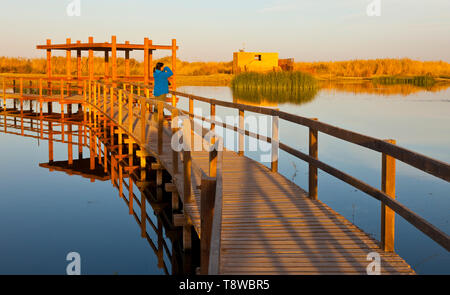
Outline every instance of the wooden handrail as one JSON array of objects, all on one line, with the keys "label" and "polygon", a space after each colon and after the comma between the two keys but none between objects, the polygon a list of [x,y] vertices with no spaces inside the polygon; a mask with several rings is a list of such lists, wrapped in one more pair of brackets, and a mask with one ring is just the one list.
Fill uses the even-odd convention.
[{"label": "wooden handrail", "polygon": [[340,139],[389,155],[405,163],[430,174],[443,180],[450,181],[450,165],[440,161],[395,145],[386,142],[382,140],[337,127],[315,120],[273,109],[236,103],[227,102],[215,99],[200,97],[175,91],[171,91],[172,94],[220,106],[273,116],[277,116],[281,119],[307,127],[313,128],[321,132]]}]

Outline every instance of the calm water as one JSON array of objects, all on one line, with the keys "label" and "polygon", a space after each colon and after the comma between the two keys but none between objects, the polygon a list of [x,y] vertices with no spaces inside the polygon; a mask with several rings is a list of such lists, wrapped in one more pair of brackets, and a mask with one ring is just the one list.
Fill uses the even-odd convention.
[{"label": "calm water", "polygon": [[[164,274],[164,268],[158,267],[158,259],[147,240],[140,237],[140,227],[129,213],[127,207],[110,181],[92,183],[89,179],[73,176],[39,167],[39,163],[48,162],[48,142],[0,132],[0,185],[2,189],[0,195],[0,274],[65,274],[67,253],[74,251],[80,253],[82,274]],[[398,140],[396,144],[450,163],[450,88],[434,92],[422,91],[393,91],[363,91],[359,85],[322,89],[313,99],[300,104],[294,102],[277,105],[272,102],[262,101],[264,105],[308,117],[316,117],[327,123],[383,139],[392,138]],[[445,232],[449,233],[450,184],[397,161],[397,199]],[[379,240],[380,236],[380,205],[377,200],[324,173],[319,170],[319,198],[348,219]],[[420,274],[450,274],[450,254],[397,215],[396,222],[396,252],[401,256]],[[320,133],[319,138],[319,156],[321,160],[376,187],[381,187],[381,155]],[[302,187],[307,188],[307,164],[281,151],[278,171]],[[306,152],[308,147],[308,129],[281,121],[280,141]],[[232,91],[226,87],[179,87],[180,91],[224,100],[244,102],[245,98],[233,97]],[[67,160],[67,144],[54,143],[54,161]],[[217,107],[218,115],[237,115],[232,111]],[[157,234],[147,227],[150,238],[157,244]],[[171,270],[170,259],[164,254],[164,261],[170,274]],[[157,219],[147,205],[148,216],[157,224]],[[246,155],[259,160],[260,153],[254,152]],[[187,103],[182,98],[179,106],[187,108]],[[228,148],[235,148],[231,142],[226,142]],[[206,106],[199,103],[204,109],[204,114],[208,114]],[[164,238],[170,249],[171,240]]]},{"label": "calm water", "polygon": [[[277,104],[270,99],[247,102],[252,104],[278,108],[283,111],[320,120],[333,125],[382,139],[396,139],[398,145],[446,162],[450,162],[450,88],[443,87],[433,92],[409,87],[382,87],[375,89],[371,86],[358,85],[333,85],[319,91],[313,99],[307,98],[305,102]],[[450,184],[397,161],[396,192],[399,201],[445,232],[450,234]],[[378,201],[329,175],[319,170],[319,178],[318,193],[321,200],[378,240],[380,240],[380,215],[381,207]],[[377,188],[381,188],[381,154],[371,151],[324,134],[319,134],[319,159]],[[396,252],[401,256],[420,274],[450,274],[450,254],[403,219],[397,215],[396,222]],[[307,190],[308,184],[308,166],[302,161],[282,151],[280,151],[279,172]],[[303,152],[308,153],[308,129],[280,120],[280,140],[292,147],[296,147]],[[229,87],[186,87],[180,87],[180,91],[207,97],[244,103],[247,99],[240,97],[233,97],[233,93]],[[217,107],[217,115],[237,115],[235,111]],[[256,152],[246,154],[256,160],[260,160],[260,153]],[[198,102],[204,114],[209,114],[208,108]],[[227,144],[227,148],[237,149],[235,145]],[[180,105],[187,107],[182,99]]]},{"label": "calm water", "polygon": [[[163,274],[172,272],[171,262],[165,251],[160,252],[166,268],[162,264],[158,264],[158,257],[152,249],[147,239],[141,238],[141,231],[133,216],[129,215],[127,204],[119,196],[117,189],[112,186],[111,181],[96,181],[92,183],[90,179],[79,176],[70,176],[63,172],[53,171],[40,167],[39,163],[48,163],[48,142],[4,133],[2,124],[0,135],[0,185],[2,189],[0,195],[0,274],[66,274],[66,255],[70,252],[78,252],[81,257],[81,274]],[[54,142],[54,161],[67,160],[67,144]],[[161,235],[171,250],[171,243],[158,223],[159,218],[154,214],[151,206],[147,204],[146,211],[149,218],[161,231]],[[147,221],[147,232],[154,245],[158,246],[158,235]],[[140,198],[140,191],[134,188],[134,193]],[[20,132],[20,124],[18,131],[8,127],[8,131]],[[75,144],[74,153],[76,160],[78,151]],[[89,150],[84,148],[84,156],[89,155]],[[140,217],[139,207],[135,205],[135,210]],[[24,134],[33,135],[32,131]],[[124,188],[124,192],[128,197],[128,193]]]}]

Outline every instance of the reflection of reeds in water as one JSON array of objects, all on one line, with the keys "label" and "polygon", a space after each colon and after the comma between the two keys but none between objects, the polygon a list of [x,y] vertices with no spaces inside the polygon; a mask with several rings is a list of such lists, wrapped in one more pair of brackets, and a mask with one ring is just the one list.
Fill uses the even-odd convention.
[{"label": "reflection of reeds in water", "polygon": [[235,100],[240,100],[255,103],[290,103],[301,104],[313,100],[319,89],[318,84],[316,79],[310,75],[300,72],[272,72],[267,74],[257,73],[244,73],[236,76],[232,81],[231,86]]},{"label": "reflection of reeds in water", "polygon": [[387,85],[404,84],[418,86],[418,87],[431,88],[435,83],[436,85],[436,81],[433,77],[424,75],[426,76],[403,77],[395,76],[389,76],[377,77],[372,79],[372,82],[376,84]]},{"label": "reflection of reeds in water", "polygon": [[432,86],[427,88],[414,85],[410,84],[398,84],[388,85],[376,84],[372,82],[354,83],[324,82],[320,84],[320,88],[323,89],[333,90],[357,94],[365,94],[388,95],[402,95],[406,96],[412,94],[425,91],[436,92],[446,89],[450,87],[450,83],[437,83]]}]

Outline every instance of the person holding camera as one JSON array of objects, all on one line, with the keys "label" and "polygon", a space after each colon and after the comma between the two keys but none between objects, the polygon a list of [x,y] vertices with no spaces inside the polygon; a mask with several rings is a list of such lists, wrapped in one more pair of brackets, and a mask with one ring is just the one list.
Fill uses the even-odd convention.
[{"label": "person holding camera", "polygon": [[169,86],[170,84],[168,80],[169,77],[173,76],[173,73],[169,67],[164,67],[164,63],[158,62],[153,70],[154,82],[154,89],[153,93],[156,99],[160,100],[165,101],[166,97],[166,96],[169,92]]}]

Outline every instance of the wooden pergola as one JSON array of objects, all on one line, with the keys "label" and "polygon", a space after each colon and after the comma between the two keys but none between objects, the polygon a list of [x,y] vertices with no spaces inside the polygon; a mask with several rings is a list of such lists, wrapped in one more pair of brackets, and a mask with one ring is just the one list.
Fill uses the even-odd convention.
[{"label": "wooden pergola", "polygon": [[[119,80],[143,82],[144,84],[148,84],[153,81],[153,51],[158,50],[172,50],[172,63],[171,68],[174,74],[171,80],[173,89],[176,87],[175,79],[176,75],[176,55],[178,47],[176,44],[176,39],[172,39],[172,45],[154,45],[152,41],[148,38],[144,38],[144,44],[132,44],[128,41],[122,44],[118,43],[116,36],[112,36],[111,43],[94,43],[94,37],[89,37],[88,43],[82,43],[78,40],[76,43],[72,43],[70,38],[67,38],[65,44],[52,44],[50,39],[47,39],[46,45],[37,45],[37,49],[42,49],[47,51],[47,77],[52,80],[52,50],[65,50],[67,63],[66,68],[66,75],[68,80],[94,80],[101,77],[94,77],[94,51],[99,51],[104,52],[105,69],[103,78],[115,81]],[[142,50],[144,53],[144,77],[131,77],[130,72],[130,52],[134,50]],[[117,73],[117,52],[122,50],[125,54],[125,76],[119,77]],[[83,78],[82,73],[81,59],[83,51],[88,51],[88,76]],[[77,51],[77,73],[76,77],[72,77],[71,72],[71,51]],[[111,67],[112,73],[109,72],[110,66],[110,58],[111,60]]]}]

